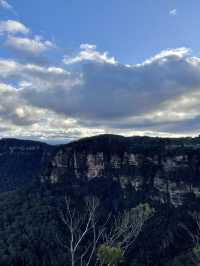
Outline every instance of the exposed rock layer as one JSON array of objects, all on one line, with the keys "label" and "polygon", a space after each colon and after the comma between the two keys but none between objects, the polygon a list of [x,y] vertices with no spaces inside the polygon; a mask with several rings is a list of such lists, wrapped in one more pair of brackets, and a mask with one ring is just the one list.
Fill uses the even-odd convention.
[{"label": "exposed rock layer", "polygon": [[99,181],[102,179],[110,179],[117,182],[120,186],[123,192],[131,188],[132,192],[144,194],[152,200],[161,203],[169,202],[176,207],[183,204],[188,197],[192,197],[196,198],[200,197],[200,139],[164,139],[141,137],[126,138],[118,136],[104,135],[78,141],[61,147],[52,160],[48,170],[41,178],[42,182],[48,181],[54,184],[76,182],[79,180],[86,183]]}]

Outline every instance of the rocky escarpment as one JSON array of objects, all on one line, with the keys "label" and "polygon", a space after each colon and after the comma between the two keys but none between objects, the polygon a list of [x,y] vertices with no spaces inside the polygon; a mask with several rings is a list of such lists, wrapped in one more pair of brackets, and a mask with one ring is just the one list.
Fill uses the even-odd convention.
[{"label": "rocky escarpment", "polygon": [[137,137],[127,138],[118,136],[106,135],[85,139],[66,145],[59,149],[50,164],[47,172],[41,176],[41,182],[43,183],[47,181],[53,184],[65,183],[66,185],[98,182],[102,180],[111,180],[119,185],[125,196],[130,189],[132,194],[142,195],[155,202],[162,203],[170,202],[176,207],[181,205],[191,197],[196,198],[200,198],[200,142],[199,138],[192,139],[188,138],[182,139],[165,139],[142,137]]},{"label": "rocky escarpment", "polygon": [[109,184],[110,193],[114,193],[113,186],[118,187],[120,196],[127,197],[127,194],[134,198],[138,197],[142,198],[147,197],[148,199],[161,204],[169,202],[176,207],[191,199],[200,198],[200,138],[164,139],[157,138],[139,137],[125,138],[125,137],[110,135],[102,135],[59,146],[53,146],[37,142],[12,139],[4,139],[0,140],[0,192],[12,190],[30,183],[34,180],[38,180],[42,183],[59,184],[64,184],[69,188],[73,186],[79,189],[82,185],[86,186],[96,184],[95,189],[103,189],[103,186]]}]

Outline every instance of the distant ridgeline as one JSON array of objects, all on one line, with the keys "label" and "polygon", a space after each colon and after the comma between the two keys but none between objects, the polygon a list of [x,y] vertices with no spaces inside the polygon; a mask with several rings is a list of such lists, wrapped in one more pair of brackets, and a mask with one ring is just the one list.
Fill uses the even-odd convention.
[{"label": "distant ridgeline", "polygon": [[[153,266],[184,265],[191,266],[195,265],[191,254],[195,245],[190,236],[189,230],[195,230],[194,216],[200,212],[200,138],[172,138],[126,137],[111,135],[102,135],[79,140],[65,145],[52,146],[40,142],[11,139],[0,139],[0,261],[0,265],[64,265],[67,257],[65,250],[57,245],[53,234],[58,228],[58,209],[62,206],[64,197],[68,196],[78,203],[87,196],[97,196],[102,203],[101,216],[105,212],[117,213],[134,207],[141,203],[147,203],[155,209],[155,214],[146,224],[138,239],[131,248],[127,257],[121,265],[148,265]],[[41,237],[33,237],[39,233]],[[29,262],[27,258],[31,258]]]},{"label": "distant ridgeline", "polygon": [[46,167],[52,155],[55,148],[46,144],[38,142],[24,140],[10,139],[2,139],[0,142],[0,191],[4,192],[16,189],[20,187],[28,184],[32,182],[34,178],[37,178],[40,174],[42,170]]}]

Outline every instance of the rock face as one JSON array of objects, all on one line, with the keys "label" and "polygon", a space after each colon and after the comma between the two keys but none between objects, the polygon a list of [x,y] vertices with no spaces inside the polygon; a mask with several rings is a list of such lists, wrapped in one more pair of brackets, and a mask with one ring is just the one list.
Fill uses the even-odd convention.
[{"label": "rock face", "polygon": [[56,184],[63,183],[67,184],[80,181],[86,183],[99,182],[106,179],[111,180],[118,183],[123,193],[131,189],[133,196],[135,192],[144,195],[150,200],[160,203],[164,203],[169,202],[176,207],[183,204],[189,197],[200,198],[200,139],[164,139],[141,137],[126,138],[118,136],[104,135],[95,137],[81,140],[61,147],[52,160],[48,170],[41,178],[42,182],[48,181],[52,184]]},{"label": "rock face", "polygon": [[34,181],[38,181],[42,183],[49,183],[53,185],[60,184],[64,184],[69,187],[75,185],[78,189],[83,185],[99,184],[95,188],[98,190],[108,183],[110,187],[110,193],[114,193],[113,186],[117,186],[122,196],[126,198],[128,193],[134,198],[137,196],[150,200],[159,204],[170,202],[173,206],[177,207],[181,205],[189,199],[200,198],[200,138],[168,139],[141,137],[136,137],[128,138],[112,135],[103,135],[84,139],[66,145],[52,146],[38,142],[12,139],[6,139],[0,140],[0,192],[12,190],[25,185]]}]

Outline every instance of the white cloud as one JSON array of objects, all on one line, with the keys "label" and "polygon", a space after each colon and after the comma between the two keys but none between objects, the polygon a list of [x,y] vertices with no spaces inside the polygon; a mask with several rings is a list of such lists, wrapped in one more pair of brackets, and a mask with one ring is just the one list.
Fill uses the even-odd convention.
[{"label": "white cloud", "polygon": [[[2,48],[7,49],[13,53],[14,51],[14,55],[23,60],[23,61],[32,62],[39,64],[45,64],[47,63],[47,59],[43,56],[44,53],[56,48],[56,43],[55,45],[52,41],[46,40],[41,36],[31,34],[31,33],[30,29],[20,22],[11,20],[6,20],[8,21],[0,21],[0,35],[3,35],[3,38],[1,40],[2,44]],[[26,35],[24,36],[21,35]]]},{"label": "white cloud", "polygon": [[[16,81],[16,82],[21,85],[18,87],[27,87],[27,84],[32,85],[32,87],[40,89],[48,88],[52,87],[69,86],[69,84],[71,77],[70,73],[63,69],[58,67],[44,67],[32,64],[22,64],[17,62],[13,60],[10,60],[0,59],[0,80],[6,81],[7,82],[11,82]],[[75,82],[75,79],[73,79],[73,82]]]},{"label": "white cloud", "polygon": [[[24,92],[24,97],[30,100],[33,105],[44,106],[46,108],[76,119],[84,126],[112,128],[130,129],[139,130],[137,129],[147,130],[151,128],[158,132],[159,128],[163,128],[165,122],[165,131],[167,131],[167,126],[184,121],[193,119],[199,115],[200,111],[196,104],[191,104],[195,110],[188,112],[188,106],[181,107],[181,97],[185,96],[186,98],[191,99],[190,93],[196,93],[200,86],[200,60],[189,56],[189,49],[183,48],[176,49],[163,51],[159,54],[139,65],[127,67],[119,64],[101,63],[94,60],[87,64],[82,66],[80,81],[76,86],[69,82],[67,87],[61,86],[57,91],[52,87],[49,91],[41,90],[36,91],[31,90]],[[44,103],[44,98],[48,98],[48,102]],[[196,100],[199,104],[200,99]],[[179,108],[174,107],[179,106]]]},{"label": "white cloud", "polygon": [[18,33],[25,34],[25,35],[29,33],[30,31],[30,29],[25,26],[25,25],[18,21],[12,20],[9,20],[5,21],[0,21],[0,35],[1,35],[5,33],[14,34]]},{"label": "white cloud", "polygon": [[7,2],[9,1],[4,0],[0,0],[0,7],[4,8],[5,9],[11,10],[12,8],[12,6]]},{"label": "white cloud", "polygon": [[101,53],[96,50],[96,45],[90,44],[81,44],[80,47],[81,50],[78,55],[77,55],[73,57],[66,55],[64,57],[63,61],[66,65],[75,64],[85,61],[93,61],[101,63],[106,63],[115,64],[116,62],[115,58],[113,57],[109,57],[107,52],[105,52]]},{"label": "white cloud", "polygon": [[176,16],[177,14],[177,9],[173,9],[169,11],[169,15],[172,16]]},{"label": "white cloud", "polygon": [[191,50],[185,47],[181,47],[181,48],[174,49],[170,49],[164,50],[150,58],[146,60],[141,64],[138,64],[138,66],[148,64],[150,64],[157,61],[161,62],[166,63],[166,60],[172,60],[174,58],[176,61],[178,57],[179,58],[185,58],[186,56],[190,54]]},{"label": "white cloud", "polygon": [[20,93],[17,89],[10,85],[4,83],[0,83],[0,98],[3,99],[0,103],[0,117],[7,121],[9,121],[17,125],[19,125],[23,126],[29,124],[33,124],[35,120],[34,116],[32,112],[34,108],[29,107],[25,105],[25,101],[22,99],[20,99]]},{"label": "white cloud", "polygon": [[51,41],[42,40],[41,38],[34,37],[36,38],[28,38],[12,36],[8,36],[8,37],[5,43],[6,47],[13,50],[17,52],[22,52],[26,54],[35,55],[35,56],[45,52],[56,47],[55,46]]},{"label": "white cloud", "polygon": [[0,83],[0,99],[4,99],[0,101],[0,137],[11,137],[30,138],[38,140],[48,140],[54,142],[61,142],[69,140],[87,136],[89,134],[93,135],[98,134],[103,132],[102,130],[94,129],[88,130],[80,127],[76,122],[76,120],[70,119],[45,109],[34,107],[29,104],[22,98],[20,94],[21,90],[9,85],[4,83]]},{"label": "white cloud", "polygon": [[[200,58],[190,56],[190,49],[182,48],[163,51],[139,65],[126,66],[116,62],[112,63],[99,60],[95,57],[90,60],[84,58],[79,63],[79,68],[72,68],[66,69],[54,66],[44,67],[33,64],[23,64],[12,60],[0,59],[0,122],[7,128],[11,128],[15,135],[20,134],[37,138],[51,138],[78,137],[100,133],[143,134],[164,136],[171,135],[193,134],[198,131],[200,120]],[[82,50],[99,53],[94,46],[83,45]],[[82,64],[85,59],[87,64]]]},{"label": "white cloud", "polygon": [[85,50],[96,50],[97,47],[95,46],[97,45],[84,43],[80,45],[80,49]]}]

